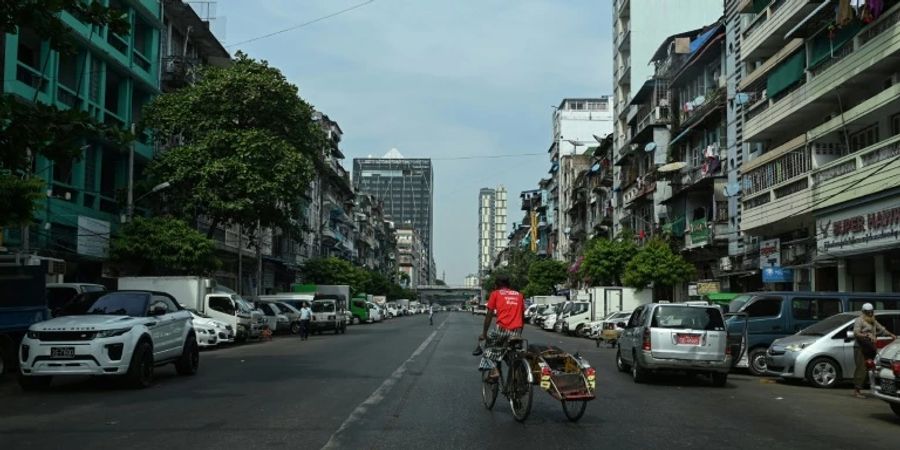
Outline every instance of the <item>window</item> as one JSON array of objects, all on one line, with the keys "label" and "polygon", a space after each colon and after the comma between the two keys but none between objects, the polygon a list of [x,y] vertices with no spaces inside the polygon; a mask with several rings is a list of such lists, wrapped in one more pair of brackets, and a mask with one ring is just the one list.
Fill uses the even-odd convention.
[{"label": "window", "polygon": [[774,297],[772,298],[758,298],[754,301],[745,307],[743,312],[747,313],[750,318],[761,317],[775,317],[779,316],[781,312],[783,299],[779,297]]},{"label": "window", "polygon": [[892,136],[894,136],[900,134],[900,113],[898,113],[891,117],[891,130]]},{"label": "window", "polygon": [[160,306],[160,305],[166,309],[167,313],[172,313],[178,311],[180,308],[175,304],[174,300],[164,295],[153,295],[151,302],[151,306],[148,310],[152,310],[154,306]]},{"label": "window", "polygon": [[118,292],[105,295],[99,298],[91,307],[86,314],[127,315],[134,317],[140,317],[145,315],[148,308],[146,308],[150,296],[144,293],[138,292]]},{"label": "window", "polygon": [[720,310],[716,307],[704,308],[684,306],[660,306],[655,310],[651,326],[655,328],[666,328],[704,330],[712,331],[713,330],[719,331],[724,330],[724,322]]},{"label": "window", "polygon": [[640,317],[645,309],[644,307],[640,307],[634,311],[634,312],[631,316],[626,327],[630,328],[638,326]]},{"label": "window", "polygon": [[854,133],[850,134],[849,138],[850,146],[850,151],[853,152],[860,150],[876,143],[879,141],[879,128],[877,123]]},{"label": "window", "polygon": [[65,305],[77,295],[77,291],[73,288],[67,287],[52,287],[47,289],[48,307],[49,309],[54,310]]},{"label": "window", "polygon": [[210,297],[209,302],[210,308],[214,310],[225,314],[232,315],[236,312],[233,303],[229,297],[219,296]]},{"label": "window", "polygon": [[900,304],[900,298],[852,298],[849,302],[849,311],[856,312],[861,311],[862,307],[865,303],[871,303],[874,307],[876,311],[881,310],[885,310],[896,309]]},{"label": "window", "polygon": [[841,304],[840,299],[834,298],[795,298],[791,300],[792,308],[792,314],[794,319],[803,320],[821,320],[841,312]]},{"label": "window", "polygon": [[272,309],[269,304],[263,303],[259,305],[259,308],[264,314],[268,316],[272,316],[276,314]]}]

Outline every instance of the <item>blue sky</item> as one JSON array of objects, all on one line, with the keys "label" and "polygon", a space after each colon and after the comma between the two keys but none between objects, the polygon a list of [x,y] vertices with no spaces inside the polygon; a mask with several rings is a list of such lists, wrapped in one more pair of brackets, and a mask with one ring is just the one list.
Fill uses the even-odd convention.
[{"label": "blue sky", "polygon": [[[552,109],[562,98],[611,94],[612,3],[606,0],[377,0],[353,11],[299,29],[246,44],[228,47],[230,51],[240,50],[280,68],[290,81],[299,86],[301,96],[340,124],[344,132],[345,167],[352,168],[352,157],[381,156],[394,146],[406,156],[434,158],[435,255],[440,277],[444,271],[449,284],[462,284],[464,276],[477,270],[477,190],[502,184],[510,191],[510,221],[521,221],[517,193],[535,187],[539,179],[547,175]],[[226,46],[292,26],[359,4],[364,0],[219,0],[215,13],[222,19],[214,28]],[[538,153],[542,155],[511,158],[448,160],[442,158]]]}]

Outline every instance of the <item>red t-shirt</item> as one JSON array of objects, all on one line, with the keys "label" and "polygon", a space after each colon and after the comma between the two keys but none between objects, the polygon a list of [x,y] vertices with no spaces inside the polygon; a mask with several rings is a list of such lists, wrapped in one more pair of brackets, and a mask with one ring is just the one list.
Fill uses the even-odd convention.
[{"label": "red t-shirt", "polygon": [[517,291],[506,289],[492,291],[487,304],[487,309],[495,311],[497,319],[497,325],[501,328],[508,330],[515,330],[523,327],[524,297]]}]

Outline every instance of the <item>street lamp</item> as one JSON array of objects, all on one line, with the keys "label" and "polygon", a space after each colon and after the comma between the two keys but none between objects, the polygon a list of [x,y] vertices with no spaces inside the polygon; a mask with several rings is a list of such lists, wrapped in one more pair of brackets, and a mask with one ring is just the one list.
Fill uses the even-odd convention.
[{"label": "street lamp", "polygon": [[136,199],[129,202],[127,206],[127,216],[123,218],[122,222],[129,222],[133,219],[134,205],[143,199],[150,195],[158,192],[168,188],[172,185],[170,181],[166,181],[156,185],[148,192],[142,195]]}]

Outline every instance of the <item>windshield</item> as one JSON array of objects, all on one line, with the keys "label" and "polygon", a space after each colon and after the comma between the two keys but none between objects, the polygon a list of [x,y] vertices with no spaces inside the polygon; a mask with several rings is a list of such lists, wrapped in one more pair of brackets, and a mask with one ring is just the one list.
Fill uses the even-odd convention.
[{"label": "windshield", "polygon": [[569,311],[571,315],[575,315],[584,313],[588,311],[588,303],[576,303],[571,307],[570,311]]},{"label": "windshield", "polygon": [[631,314],[631,312],[621,312],[614,314],[611,318],[611,320],[627,319]]},{"label": "windshield", "polygon": [[734,298],[728,305],[728,313],[735,313],[739,312],[744,305],[753,297],[749,295],[741,295]]},{"label": "windshield", "polygon": [[661,306],[656,309],[650,327],[659,328],[688,329],[715,331],[724,330],[724,324],[720,309],[713,307],[702,307],[676,306]]},{"label": "windshield", "polygon": [[105,287],[101,286],[93,285],[86,285],[82,286],[82,292],[86,293],[89,292],[102,292],[106,290]]},{"label": "windshield", "polygon": [[823,336],[848,323],[858,316],[858,313],[842,313],[827,318],[800,331],[798,334],[805,336]]},{"label": "windshield", "polygon": [[145,316],[149,298],[149,294],[141,292],[118,292],[105,295],[101,297],[88,309],[87,314],[122,315],[137,317]]}]

